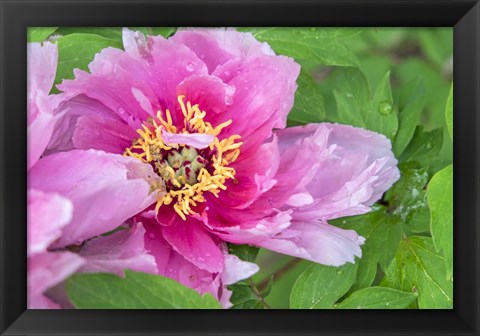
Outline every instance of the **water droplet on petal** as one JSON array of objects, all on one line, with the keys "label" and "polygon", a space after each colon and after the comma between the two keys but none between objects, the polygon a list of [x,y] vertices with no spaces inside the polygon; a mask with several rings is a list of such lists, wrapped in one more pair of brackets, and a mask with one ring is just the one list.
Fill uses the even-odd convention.
[{"label": "water droplet on petal", "polygon": [[388,102],[386,101],[384,101],[379,104],[379,108],[378,112],[382,115],[388,115],[393,112],[393,109],[392,105]]},{"label": "water droplet on petal", "polygon": [[186,64],[186,67],[187,71],[192,72],[194,69],[194,64],[190,62]]}]

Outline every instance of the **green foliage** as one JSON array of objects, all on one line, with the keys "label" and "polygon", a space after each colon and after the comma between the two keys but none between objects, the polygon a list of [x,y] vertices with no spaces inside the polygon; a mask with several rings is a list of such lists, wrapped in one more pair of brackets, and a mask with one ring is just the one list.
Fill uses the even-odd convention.
[{"label": "green foliage", "polygon": [[453,280],[447,280],[444,258],[436,253],[432,239],[428,237],[409,237],[402,240],[394,260],[388,269],[381,285],[407,292],[414,292],[418,293],[418,307],[422,309],[443,308],[453,308]]},{"label": "green foliage", "polygon": [[255,38],[263,42],[267,42],[276,53],[292,57],[296,59],[303,59],[310,60],[322,65],[339,66],[358,66],[358,60],[354,53],[341,42],[342,38],[347,38],[355,36],[359,31],[354,29],[334,28],[250,28],[241,28],[240,30],[252,32]]},{"label": "green foliage", "polygon": [[27,41],[30,42],[42,42],[44,41],[50,36],[57,31],[58,27],[34,27],[30,28],[30,26],[27,30]]},{"label": "green foliage", "polygon": [[318,264],[313,264],[302,273],[295,283],[292,290],[290,298],[290,308],[303,309],[326,309],[333,308],[335,302],[343,296],[352,285],[355,280],[355,275],[357,270],[358,264],[347,263],[343,266],[339,267],[326,266]]},{"label": "green foliage", "polygon": [[58,40],[58,66],[55,81],[55,85],[66,79],[70,79],[74,77],[73,70],[76,69],[87,70],[89,64],[93,59],[95,55],[103,49],[109,47],[121,48],[123,46],[120,43],[102,36],[93,34],[77,33],[73,34],[67,35]]},{"label": "green foliage", "polygon": [[236,255],[238,257],[242,260],[250,262],[255,262],[256,259],[259,251],[259,248],[257,247],[244,244],[242,245],[233,244],[229,244],[229,253],[232,254]]},{"label": "green foliage", "polygon": [[405,292],[383,287],[368,287],[352,293],[344,300],[338,304],[335,308],[342,309],[402,309],[406,308],[416,300],[418,294]]},{"label": "green foliage", "polygon": [[184,286],[174,280],[160,276],[126,270],[124,278],[111,274],[98,273],[90,274],[76,274],[69,278],[67,284],[67,290],[69,298],[76,308],[87,309],[196,309],[202,308],[213,309],[220,309],[221,307],[217,300],[209,294],[201,295],[194,290]]},{"label": "green foliage", "polygon": [[431,233],[437,251],[441,252],[445,260],[447,271],[446,275],[449,280],[453,275],[453,165],[448,166],[434,175],[428,185],[427,193],[428,203],[431,210]]},{"label": "green foliage", "polygon": [[447,102],[446,113],[446,121],[449,134],[451,139],[453,140],[453,82],[452,84],[448,98]]}]

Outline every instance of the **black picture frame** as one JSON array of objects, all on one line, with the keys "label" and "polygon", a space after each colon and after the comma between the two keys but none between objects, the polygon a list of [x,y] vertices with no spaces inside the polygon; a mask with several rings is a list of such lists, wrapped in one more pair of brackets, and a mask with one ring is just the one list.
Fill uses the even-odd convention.
[{"label": "black picture frame", "polygon": [[[1,77],[0,150],[0,218],[1,258],[0,291],[1,309],[0,332],[4,335],[101,335],[105,334],[124,335],[150,334],[167,335],[189,334],[194,335],[318,335],[322,334],[359,335],[393,334],[398,335],[479,335],[479,268],[480,262],[479,197],[479,177],[480,5],[477,1],[467,0],[434,1],[428,0],[390,0],[270,1],[262,0],[226,1],[204,0],[149,1],[121,0],[116,1],[0,0],[1,49],[0,70]],[[26,310],[26,128],[26,30],[28,26],[339,26],[454,26],[454,224],[454,310],[358,310],[234,310],[213,311],[185,310],[116,310]]]}]

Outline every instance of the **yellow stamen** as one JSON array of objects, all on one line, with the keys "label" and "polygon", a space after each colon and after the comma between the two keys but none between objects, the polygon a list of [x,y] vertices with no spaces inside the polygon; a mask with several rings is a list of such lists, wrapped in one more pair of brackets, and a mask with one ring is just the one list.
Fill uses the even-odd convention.
[{"label": "yellow stamen", "polygon": [[[196,214],[190,207],[195,207],[199,203],[205,202],[204,192],[208,192],[218,197],[220,190],[227,190],[225,183],[229,179],[235,179],[235,169],[228,166],[239,158],[241,142],[235,142],[241,138],[239,135],[233,135],[220,141],[217,137],[223,129],[229,126],[233,121],[229,120],[214,127],[209,122],[203,121],[207,114],[199,108],[198,104],[193,105],[188,101],[184,103],[184,96],[180,95],[178,101],[184,117],[183,128],[177,132],[178,128],[173,123],[171,113],[167,108],[163,117],[161,111],[157,111],[156,120],[152,118],[147,125],[142,125],[142,129],[136,130],[140,137],[134,141],[131,147],[125,150],[124,155],[134,157],[144,162],[152,164],[164,180],[169,181],[177,190],[170,190],[157,201],[155,208],[157,214],[162,205],[169,205],[173,203],[173,208],[184,221],[188,215]],[[175,150],[180,151],[181,144],[173,145],[166,145],[162,137],[162,130],[172,133],[193,133],[214,135],[215,139],[209,148],[215,152],[211,158],[212,174],[204,167],[198,172],[195,183],[191,185],[187,183],[187,178],[181,175],[177,177],[173,168],[165,163],[161,153],[166,151]]]}]

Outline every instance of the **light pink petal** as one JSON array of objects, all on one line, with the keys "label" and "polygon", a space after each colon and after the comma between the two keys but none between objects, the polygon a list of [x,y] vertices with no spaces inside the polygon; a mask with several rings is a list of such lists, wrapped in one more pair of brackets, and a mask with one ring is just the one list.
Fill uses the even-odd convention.
[{"label": "light pink petal", "polygon": [[43,296],[44,292],[49,288],[54,286],[65,280],[69,276],[75,272],[84,262],[83,258],[73,253],[67,252],[46,252],[32,256],[28,260],[28,270],[27,274],[28,294],[28,308],[58,308],[55,304]]},{"label": "light pink petal", "polygon": [[225,268],[222,274],[222,283],[225,285],[229,285],[248,278],[252,276],[259,271],[259,267],[253,263],[244,261],[235,256],[236,255],[225,254]]},{"label": "light pink petal", "polygon": [[70,224],[64,228],[62,236],[55,246],[62,246],[80,243],[84,240],[112,230],[156,201],[161,195],[157,189],[162,183],[160,179],[153,171],[151,166],[133,158],[92,150],[85,151],[75,150],[53,154],[42,159],[32,168],[29,178],[29,186],[49,192],[56,192],[68,198],[73,202],[74,208],[73,218]]},{"label": "light pink petal", "polygon": [[162,137],[165,143],[168,145],[184,144],[185,145],[191,146],[198,149],[203,149],[209,146],[214,140],[214,136],[209,134],[199,134],[195,133],[187,134],[178,134],[170,133],[162,129]]},{"label": "light pink petal", "polygon": [[[59,105],[58,111],[64,115],[56,125],[52,137],[48,145],[47,155],[54,152],[70,150],[75,148],[73,141],[73,135],[76,129],[78,119],[83,116],[88,116],[92,118],[98,118],[98,120],[115,125],[121,123],[126,126],[116,126],[124,130],[126,134],[121,137],[123,138],[134,133],[136,134],[131,128],[127,131],[128,126],[117,114],[100,102],[98,100],[90,98],[84,95],[80,95],[67,99]],[[97,133],[101,131],[101,129],[96,129]]]},{"label": "light pink petal", "polygon": [[104,118],[97,116],[84,115],[77,119],[72,139],[74,147],[80,149],[93,149],[102,150],[110,153],[123,154],[126,148],[132,147],[132,140],[138,137],[137,133],[123,122],[108,118]]},{"label": "light pink petal", "polygon": [[85,265],[81,268],[80,272],[104,272],[115,273],[119,275],[123,275],[125,270],[127,269],[139,272],[152,273],[157,273],[157,266],[155,262],[155,258],[146,251],[144,241],[145,230],[141,224],[137,224],[128,229],[125,229],[107,236],[93,239],[86,242],[79,253],[86,261]]},{"label": "light pink petal", "polygon": [[69,223],[72,217],[73,209],[72,201],[55,193],[44,193],[38,190],[30,189],[27,196],[28,200],[28,257],[46,251],[49,245],[61,236],[62,228]]},{"label": "light pink petal", "polygon": [[354,263],[354,256],[361,257],[362,253],[360,246],[364,243],[364,238],[357,235],[355,231],[351,230],[343,230],[322,222],[293,222],[290,227],[277,235],[267,240],[257,243],[258,246],[281,253],[309,260],[321,264],[333,266],[339,266],[347,262]]},{"label": "light pink petal", "polygon": [[58,52],[57,45],[49,42],[45,42],[43,43],[27,43],[27,90],[29,97],[33,92],[38,90],[46,94],[50,93],[55,78],[57,66]]},{"label": "light pink petal", "polygon": [[[371,206],[399,177],[397,162],[391,150],[390,141],[382,135],[362,129],[348,126],[333,124],[312,124],[307,126],[290,128],[276,132],[281,147],[288,151],[288,148],[306,141],[312,141],[318,134],[320,129],[327,130],[322,133],[328,136],[327,144],[319,147],[321,157],[317,158],[317,166],[306,186],[306,190],[313,197],[314,201],[303,206],[297,207],[293,214],[294,219],[305,220],[320,219],[324,220],[368,212]],[[307,158],[303,160],[307,164]]]},{"label": "light pink petal", "polygon": [[210,74],[216,69],[216,67],[234,58],[249,58],[264,55],[275,55],[267,43],[262,43],[256,40],[251,33],[244,33],[238,32],[233,28],[201,29],[196,28],[177,31],[175,35],[170,38],[176,42],[187,46],[196,53],[199,58],[203,60],[208,67]]},{"label": "light pink petal", "polygon": [[220,272],[224,266],[224,256],[218,245],[218,243],[211,234],[206,231],[203,227],[203,223],[192,218],[187,218],[187,222],[178,218],[172,226],[163,226],[163,237],[172,245],[176,252],[195,265],[200,268],[212,272]]}]

